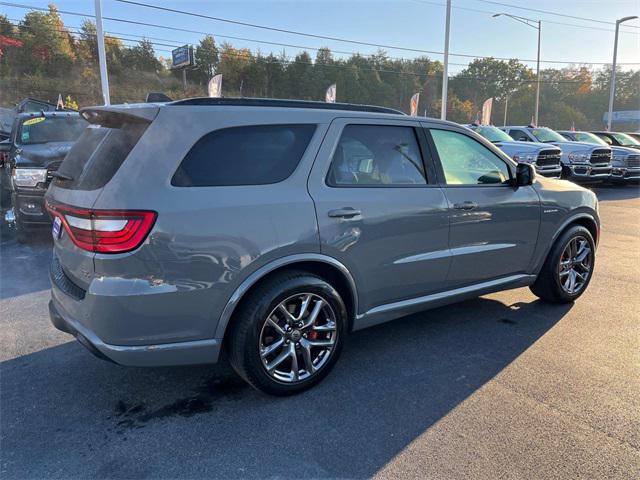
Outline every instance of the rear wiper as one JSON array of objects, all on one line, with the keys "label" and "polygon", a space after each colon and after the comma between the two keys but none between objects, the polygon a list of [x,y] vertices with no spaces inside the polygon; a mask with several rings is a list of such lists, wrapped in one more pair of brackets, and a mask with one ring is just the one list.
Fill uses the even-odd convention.
[{"label": "rear wiper", "polygon": [[70,176],[56,171],[52,172],[50,172],[50,175],[55,178],[68,181],[72,181],[73,179],[74,178]]}]

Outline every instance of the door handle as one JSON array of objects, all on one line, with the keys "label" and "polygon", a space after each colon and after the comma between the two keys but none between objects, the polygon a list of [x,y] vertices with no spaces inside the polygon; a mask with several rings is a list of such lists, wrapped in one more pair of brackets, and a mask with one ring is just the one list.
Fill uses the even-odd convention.
[{"label": "door handle", "polygon": [[351,207],[346,207],[344,208],[336,209],[328,211],[328,216],[332,218],[352,218],[356,216],[361,215],[361,211],[355,209]]},{"label": "door handle", "polygon": [[474,209],[478,207],[478,204],[474,202],[470,201],[465,201],[461,203],[457,203],[453,205],[453,208],[459,210],[470,210]]}]

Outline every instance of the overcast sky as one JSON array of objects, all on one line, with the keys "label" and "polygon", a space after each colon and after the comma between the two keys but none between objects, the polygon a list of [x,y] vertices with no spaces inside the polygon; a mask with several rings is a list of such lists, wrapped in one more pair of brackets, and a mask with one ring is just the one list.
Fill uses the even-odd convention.
[{"label": "overcast sky", "polygon": [[[615,26],[605,23],[629,15],[640,15],[640,0],[495,0],[453,0],[450,53],[528,59],[535,59],[537,34],[535,30],[506,17],[492,18],[493,13],[505,12],[542,21],[542,59],[554,61],[595,62],[611,62]],[[228,19],[314,34],[410,48],[441,52],[444,46],[445,0],[348,1],[304,0],[293,1],[139,0],[144,2]],[[265,52],[281,52],[283,47],[288,55],[294,55],[299,49],[224,38],[230,36],[310,47],[327,46],[333,50],[373,53],[376,47],[306,37],[155,10],[108,0],[103,0],[103,15],[212,33],[219,44],[226,39],[235,45]],[[143,35],[154,38],[155,42],[171,44],[197,43],[201,35],[109,21],[105,21],[105,30],[132,36]],[[640,69],[640,21],[634,20],[627,23],[620,36],[618,63],[637,63],[624,68]],[[57,0],[56,4],[62,10],[93,14],[93,0]],[[20,19],[27,10],[0,5],[0,11],[13,19]],[[515,7],[531,8],[598,20],[597,22],[519,9]],[[389,55],[395,57],[413,57],[420,53],[386,49]],[[79,26],[83,18],[62,14],[65,23],[70,26]],[[48,1],[20,0],[21,4],[46,7]],[[155,45],[159,55],[168,56],[171,46]],[[471,59],[464,57],[450,56],[452,64],[465,64]],[[451,65],[452,74],[459,71],[464,65]],[[431,58],[441,60],[443,55],[428,54]],[[542,67],[564,66],[545,62]]]}]

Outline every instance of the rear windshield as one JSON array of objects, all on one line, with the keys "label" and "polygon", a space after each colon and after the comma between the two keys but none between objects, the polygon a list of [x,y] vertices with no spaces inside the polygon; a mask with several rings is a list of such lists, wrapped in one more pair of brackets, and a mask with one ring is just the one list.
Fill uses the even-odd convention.
[{"label": "rear windshield", "polygon": [[260,185],[280,182],[292,174],[302,157],[317,126],[309,124],[295,124],[293,125],[260,125],[222,129],[208,133],[195,143],[182,162],[172,179],[172,185],[182,187],[247,185]]},{"label": "rear windshield", "polygon": [[73,116],[47,117],[36,117],[27,119],[23,121],[17,133],[16,144],[21,145],[41,144],[52,142],[74,142],[88,125],[87,121],[78,115]]},{"label": "rear windshield", "polygon": [[117,128],[108,128],[96,125],[91,125],[85,130],[66,156],[58,171],[60,174],[71,178],[71,180],[56,178],[55,184],[63,188],[83,190],[92,190],[104,187],[117,171],[145,131],[147,124],[124,124]]}]

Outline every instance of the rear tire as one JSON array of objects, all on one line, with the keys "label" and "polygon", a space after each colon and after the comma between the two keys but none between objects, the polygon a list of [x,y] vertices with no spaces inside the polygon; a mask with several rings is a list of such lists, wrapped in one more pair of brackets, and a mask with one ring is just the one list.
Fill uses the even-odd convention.
[{"label": "rear tire", "polygon": [[589,230],[577,224],[561,234],[552,247],[535,282],[530,288],[533,293],[543,300],[554,303],[570,303],[580,297],[586,290],[592,278],[595,264],[595,243]]},{"label": "rear tire", "polygon": [[347,311],[339,293],[324,279],[304,271],[293,271],[276,275],[259,286],[244,298],[234,319],[228,343],[230,363],[236,372],[256,389],[268,394],[281,396],[295,394],[310,388],[324,379],[332,369],[340,354],[347,331]]}]

